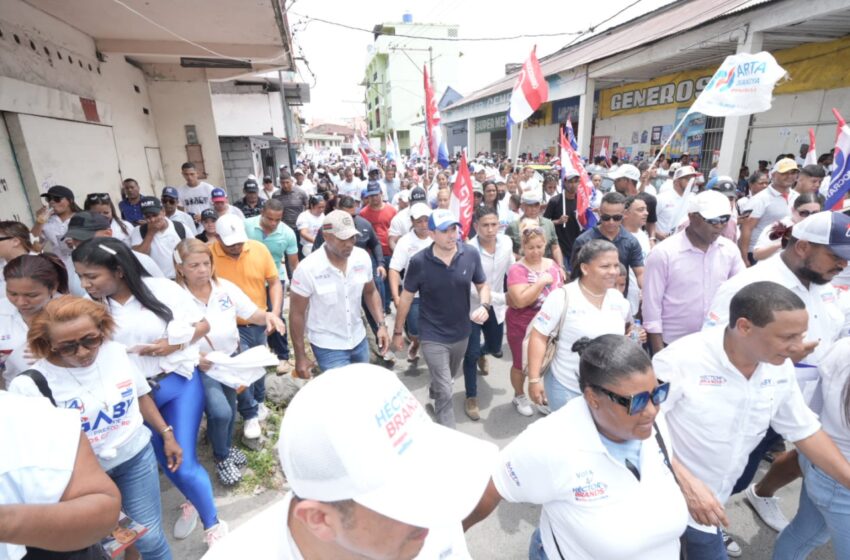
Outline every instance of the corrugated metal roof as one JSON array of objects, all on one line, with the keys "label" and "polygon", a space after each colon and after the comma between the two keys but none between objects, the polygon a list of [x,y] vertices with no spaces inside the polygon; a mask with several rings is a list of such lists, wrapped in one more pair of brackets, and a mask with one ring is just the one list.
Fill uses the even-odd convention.
[{"label": "corrugated metal roof", "polygon": [[[553,75],[566,70],[587,64],[694,28],[716,19],[720,19],[775,0],[691,0],[676,2],[607,30],[576,44],[540,59],[541,68],[545,76]],[[516,79],[517,73],[512,73],[473,93],[447,108],[451,110],[490,96],[511,90]]]}]

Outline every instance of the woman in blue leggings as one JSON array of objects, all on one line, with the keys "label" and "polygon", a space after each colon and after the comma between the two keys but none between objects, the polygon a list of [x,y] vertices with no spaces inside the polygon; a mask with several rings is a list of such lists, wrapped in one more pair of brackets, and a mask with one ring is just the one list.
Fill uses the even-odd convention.
[{"label": "woman in blue leggings", "polygon": [[184,514],[175,525],[175,538],[186,538],[194,528],[199,517],[206,531],[205,539],[210,546],[227,533],[227,525],[218,519],[209,475],[196,458],[196,443],[201,417],[205,406],[203,384],[196,368],[198,361],[197,341],[209,332],[209,325],[183,289],[171,280],[149,276],[126,244],[111,238],[95,238],[80,245],[72,255],[82,286],[94,300],[104,302],[116,323],[115,340],[125,345],[130,359],[146,377],[153,390],[151,394],[162,415],[183,451],[183,463],[174,473],[167,469],[161,434],[155,430],[152,439],[154,450],[165,474],[190,502],[191,506],[184,506]]}]

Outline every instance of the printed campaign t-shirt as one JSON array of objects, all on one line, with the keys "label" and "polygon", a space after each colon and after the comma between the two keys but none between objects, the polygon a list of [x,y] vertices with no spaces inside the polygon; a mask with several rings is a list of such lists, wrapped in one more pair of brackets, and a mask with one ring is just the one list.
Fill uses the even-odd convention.
[{"label": "printed campaign t-shirt", "polygon": [[[151,391],[145,378],[129,359],[125,347],[119,343],[107,340],[99,349],[97,358],[91,366],[82,368],[68,368],[57,366],[44,359],[38,361],[31,368],[43,373],[58,408],[78,410],[81,425],[103,469],[108,471],[136,455],[150,441],[150,432],[143,422],[138,399]],[[40,393],[29,376],[17,376],[12,383],[9,391],[30,396],[40,396]]]},{"label": "printed campaign t-shirt", "polygon": [[179,199],[178,204],[184,208],[185,212],[191,216],[196,215],[200,215],[204,210],[213,208],[211,197],[212,191],[215,187],[208,183],[201,181],[197,186],[193,187],[186,185],[177,187]]}]

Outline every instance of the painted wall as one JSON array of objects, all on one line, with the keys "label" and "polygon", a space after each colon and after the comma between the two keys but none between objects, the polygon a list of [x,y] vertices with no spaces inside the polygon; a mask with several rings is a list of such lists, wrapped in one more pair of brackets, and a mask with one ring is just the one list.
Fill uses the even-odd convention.
[{"label": "painted wall", "polygon": [[212,95],[212,104],[216,127],[219,136],[259,136],[271,132],[276,136],[281,138],[286,137],[279,92],[269,93],[231,94],[217,93]]}]

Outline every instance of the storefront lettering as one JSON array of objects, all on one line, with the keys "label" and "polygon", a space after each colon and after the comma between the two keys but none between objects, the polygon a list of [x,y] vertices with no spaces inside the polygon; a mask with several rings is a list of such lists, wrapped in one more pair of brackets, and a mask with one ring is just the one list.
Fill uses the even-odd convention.
[{"label": "storefront lettering", "polygon": [[705,76],[695,79],[689,79],[641,88],[614,94],[610,96],[610,111],[618,111],[639,108],[657,107],[677,103],[686,103],[692,101],[705,87],[710,80],[712,76]]}]

